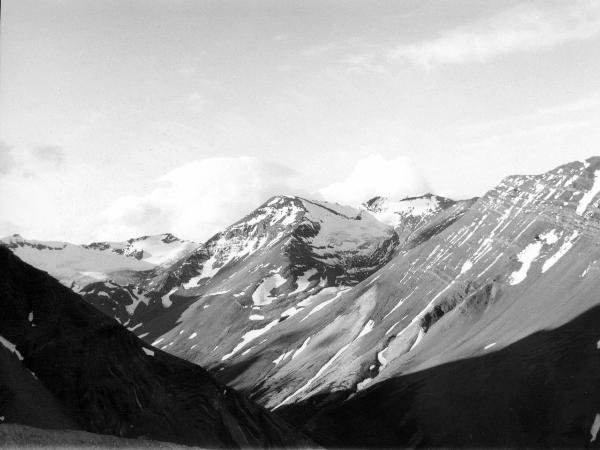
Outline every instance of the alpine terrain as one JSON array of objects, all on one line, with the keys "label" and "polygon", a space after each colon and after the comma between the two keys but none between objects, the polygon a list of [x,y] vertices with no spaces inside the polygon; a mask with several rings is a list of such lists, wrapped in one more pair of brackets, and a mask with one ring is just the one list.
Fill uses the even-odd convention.
[{"label": "alpine terrain", "polygon": [[[335,447],[492,447],[583,447],[596,444],[600,423],[600,327],[600,208],[600,156],[566,164],[541,175],[511,175],[477,199],[454,200],[430,194],[402,199],[375,197],[356,207],[293,196],[276,196],[202,244],[179,240],[170,234],[86,245],[32,241],[14,235],[2,241],[15,255],[59,280],[71,291],[3,252],[8,270],[3,269],[8,316],[0,322],[5,347],[23,356],[20,364],[4,352],[14,371],[34,371],[27,396],[37,389],[62,423],[12,421],[41,427],[70,428],[75,400],[69,388],[83,368],[64,369],[75,359],[89,358],[90,370],[107,362],[113,402],[126,401],[127,419],[99,425],[96,413],[110,407],[99,390],[83,385],[86,430],[150,437],[183,443],[197,443],[194,437],[174,439],[180,428],[164,427],[164,434],[154,435],[136,419],[148,413],[157,424],[161,422],[145,387],[168,382],[183,405],[166,395],[164,400],[176,414],[198,404],[183,401],[188,388],[196,392],[187,374],[217,388],[205,394],[212,408],[233,414],[222,422],[230,434],[232,421],[243,421],[241,435],[227,435],[226,444],[300,445],[305,434],[319,445]],[[89,347],[105,348],[97,361]],[[300,430],[287,432],[288,422]],[[124,367],[123,359],[138,365]]]}]

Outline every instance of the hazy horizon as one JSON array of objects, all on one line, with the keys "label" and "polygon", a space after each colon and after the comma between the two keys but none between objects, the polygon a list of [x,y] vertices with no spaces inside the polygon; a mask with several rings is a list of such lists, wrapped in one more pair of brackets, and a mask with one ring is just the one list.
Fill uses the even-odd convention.
[{"label": "hazy horizon", "polygon": [[356,1],[139,1],[9,0],[1,4],[0,59],[0,236],[17,233],[30,238],[81,243],[169,232],[186,239],[201,241],[238,219],[275,194],[291,194],[356,205],[378,194],[398,199],[428,192],[453,198],[481,196],[507,175],[544,172],[569,161],[582,160],[600,153],[600,2],[591,1],[384,1],[376,3]]}]

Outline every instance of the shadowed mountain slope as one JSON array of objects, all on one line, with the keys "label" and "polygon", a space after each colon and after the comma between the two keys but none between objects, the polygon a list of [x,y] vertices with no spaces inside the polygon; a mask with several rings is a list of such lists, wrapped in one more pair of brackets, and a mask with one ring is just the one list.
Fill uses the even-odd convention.
[{"label": "shadowed mountain slope", "polygon": [[436,447],[509,448],[514,447],[583,448],[589,445],[597,447],[595,420],[600,424],[600,351],[597,343],[600,338],[600,306],[596,306],[566,324],[555,329],[535,333],[496,352],[452,362],[428,369],[387,379],[345,400],[350,391],[312,397],[303,402],[281,408],[277,412],[291,422],[295,422],[322,445],[337,447]]},{"label": "shadowed mountain slope", "polygon": [[[0,353],[3,370],[15,370],[15,357],[20,358],[23,367],[33,373],[42,386],[27,387],[21,398],[26,399],[44,388],[52,394],[46,414],[53,414],[61,405],[65,413],[65,426],[70,419],[86,431],[128,437],[140,437],[200,446],[219,447],[259,446],[266,447],[299,446],[308,442],[286,424],[233,390],[216,381],[202,368],[153,348],[85,302],[80,297],[48,275],[22,262],[5,247],[0,246],[0,296],[2,304],[2,318],[0,322],[1,344],[14,354]],[[3,403],[0,412],[6,422],[17,422],[21,417],[15,413]],[[8,382],[8,389],[14,391],[20,387]],[[49,425],[40,421],[29,424],[43,427]]]}]

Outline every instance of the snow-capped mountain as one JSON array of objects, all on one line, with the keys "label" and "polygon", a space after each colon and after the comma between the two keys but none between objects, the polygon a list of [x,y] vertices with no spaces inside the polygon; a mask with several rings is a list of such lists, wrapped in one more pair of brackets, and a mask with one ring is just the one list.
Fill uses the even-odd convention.
[{"label": "snow-capped mountain", "polygon": [[47,272],[66,286],[81,294],[89,303],[125,324],[140,304],[147,304],[159,296],[165,280],[164,273],[174,264],[181,260],[200,247],[197,243],[179,239],[167,233],[159,235],[139,237],[123,242],[98,242],[87,245],[79,245],[63,242],[56,242],[28,240],[17,234],[1,239],[0,243],[11,249],[20,258],[38,268]]},{"label": "snow-capped mountain", "polygon": [[[255,401],[293,420],[318,441],[344,447],[353,443],[344,437],[344,423],[352,423],[356,444],[374,445],[378,438],[366,429],[372,421],[349,420],[343,412],[346,404],[359,411],[389,394],[382,411],[393,411],[405,404],[413,405],[403,420],[429,423],[414,401],[422,395],[449,395],[431,381],[450,376],[457,383],[469,385],[468,371],[484,377],[505,376],[498,388],[507,391],[513,384],[534,383],[537,372],[528,366],[502,373],[513,356],[531,348],[532,336],[547,332],[552,351],[534,352],[535,365],[549,358],[542,380],[548,387],[556,381],[546,373],[558,373],[559,384],[575,375],[559,361],[579,351],[572,342],[582,343],[581,360],[589,362],[599,336],[586,329],[578,336],[573,325],[600,303],[595,294],[600,287],[600,157],[570,163],[540,175],[510,175],[479,199],[455,201],[432,195],[395,201],[377,197],[356,208],[279,195],[176,261],[147,276],[139,269],[140,282],[131,284],[146,291],[149,299],[122,313],[129,328],[148,343],[180,357],[207,367],[216,377],[251,396]],[[555,410],[575,402],[574,417],[558,421],[550,432],[536,425],[535,433],[563,436],[566,444],[579,446],[582,429],[588,439],[596,400],[582,402],[570,392],[552,403]],[[404,428],[379,443],[399,446],[419,442],[427,444],[486,445],[462,423],[446,442],[432,421],[429,427]],[[119,306],[123,283],[110,290],[112,281],[102,281],[107,301]],[[531,441],[509,433],[506,441],[499,435],[495,445],[508,446]],[[551,420],[548,406],[530,398],[521,414],[530,415],[531,401]],[[474,406],[468,420],[487,426],[488,411],[479,418]],[[449,376],[442,368],[449,363],[468,368]],[[489,363],[483,366],[460,362],[478,358]],[[417,397],[410,397],[401,386],[408,382]],[[498,401],[494,394],[482,392],[483,401]],[[560,340],[562,328],[572,338],[567,344]],[[425,382],[420,373],[432,374]],[[515,413],[505,404],[507,416]],[[132,261],[145,262],[128,255]]]},{"label": "snow-capped mountain", "polygon": [[296,197],[278,196],[270,199],[250,214],[207,241],[200,254],[209,256],[197,269],[197,273],[183,285],[187,288],[195,287],[203,280],[210,278],[228,264],[238,262],[252,256],[271,253],[274,247],[280,248],[283,257],[288,260],[290,275],[296,277],[309,269],[316,269],[321,278],[327,279],[331,284],[353,284],[374,272],[382,263],[395,243],[396,236],[393,230],[359,209],[326,202],[318,202]]},{"label": "snow-capped mountain", "polygon": [[[510,176],[473,204],[462,217],[439,233],[413,248],[398,255],[376,273],[333,300],[333,296],[323,298],[312,304],[313,308],[327,304],[309,318],[300,313],[286,322],[285,336],[299,336],[286,342],[286,351],[296,358],[283,358],[269,376],[253,387],[256,397],[274,409],[315,395],[342,389],[355,392],[392,377],[500,349],[539,330],[559,326],[598,303],[592,291],[600,286],[595,273],[598,254],[598,195],[600,188],[595,174],[600,167],[600,159],[594,158],[585,163],[571,163],[539,176]],[[270,329],[264,346],[257,346],[254,351],[261,355],[270,351],[278,340]]]},{"label": "snow-capped mountain", "polygon": [[114,253],[134,258],[151,264],[157,266],[164,266],[179,260],[190,252],[198,248],[199,244],[191,241],[182,240],[169,233],[150,236],[144,236],[130,239],[124,242],[96,242],[82,246],[82,248],[100,250],[109,250]]},{"label": "snow-capped mountain", "polygon": [[[136,314],[128,325],[141,337],[165,350],[210,368],[222,379],[252,393],[263,383],[278,385],[280,376],[285,379],[289,367],[288,360],[295,360],[306,348],[317,328],[329,325],[330,311],[342,297],[350,294],[355,286],[385,265],[390,259],[440,232],[464,214],[470,202],[453,202],[421,219],[420,227],[413,227],[409,246],[400,245],[398,234],[393,227],[380,221],[366,208],[359,209],[287,196],[279,196],[271,199],[247,216],[215,236],[182,263],[171,274],[182,282],[163,296],[163,307]],[[268,389],[261,387],[267,396],[272,396]],[[242,374],[239,370],[240,364],[247,368]],[[273,341],[266,336],[276,336]]]},{"label": "snow-capped mountain", "polygon": [[430,194],[417,197],[408,197],[401,200],[393,200],[383,197],[375,197],[361,205],[361,209],[369,211],[380,221],[393,227],[399,236],[401,247],[406,248],[417,245],[442,230],[461,217],[466,211],[477,199],[472,199],[456,201],[451,199]]},{"label": "snow-capped mountain", "polygon": [[96,281],[109,279],[120,272],[132,271],[139,272],[152,269],[158,266],[167,266],[177,261],[199,247],[197,243],[181,240],[170,234],[166,233],[161,235],[140,237],[123,242],[97,242],[86,245],[79,245],[63,242],[28,240],[17,234],[0,239],[0,243],[8,247],[18,256],[25,261],[49,273],[63,284],[76,290]]},{"label": "snow-capped mountain", "polygon": [[261,333],[260,329],[291,316],[299,307],[289,310],[291,306],[313,294],[325,295],[332,292],[340,292],[375,272],[391,258],[397,246],[398,238],[393,228],[378,221],[367,211],[325,202],[317,202],[297,197],[278,196],[271,199],[247,216],[216,235],[174,269],[169,276],[181,282],[164,295],[162,308],[143,310],[133,318],[130,324],[140,336],[177,354],[185,354],[187,359],[213,366],[236,355],[249,343],[249,336]]},{"label": "snow-capped mountain", "polygon": [[[395,250],[396,255],[368,278],[356,284],[318,286],[313,278],[301,293],[281,296],[273,283],[270,302],[251,302],[244,285],[231,286],[230,292],[209,292],[209,286],[222,286],[217,276],[196,293],[201,297],[172,316],[176,325],[153,340],[168,351],[194,361],[201,361],[222,379],[251,394],[257,401],[277,411],[337,391],[345,398],[403,374],[413,373],[469,357],[483,356],[502,349],[538,331],[563,325],[597,303],[593,291],[600,287],[594,273],[597,261],[598,221],[596,171],[600,169],[600,159],[592,159],[585,163],[575,162],[541,175],[508,177],[495,188],[473,203],[458,218],[450,220],[444,215],[451,207],[441,211],[429,221],[437,233],[425,233],[409,247]],[[238,276],[226,270],[221,279]],[[446,225],[436,229],[436,222]]]},{"label": "snow-capped mountain", "polygon": [[403,199],[395,201],[384,197],[375,197],[364,203],[361,207],[371,212],[380,221],[394,227],[401,226],[407,226],[406,222],[418,223],[446,208],[450,207],[457,202],[450,199],[430,194],[426,194],[418,197],[407,197]]}]

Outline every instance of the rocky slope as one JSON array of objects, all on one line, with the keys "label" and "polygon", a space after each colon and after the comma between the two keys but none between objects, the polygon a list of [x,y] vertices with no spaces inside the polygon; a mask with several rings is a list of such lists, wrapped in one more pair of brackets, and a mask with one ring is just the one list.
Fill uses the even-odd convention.
[{"label": "rocky slope", "polygon": [[[598,290],[597,263],[600,259],[598,227],[598,184],[595,172],[600,168],[600,159],[594,158],[585,163],[575,162],[538,176],[511,176],[481,198],[456,222],[414,248],[400,253],[379,271],[309,317],[303,312],[286,321],[286,334],[305,333],[302,340],[295,339],[289,347],[294,352],[302,347],[302,354],[279,362],[277,373],[270,377],[268,388],[253,391],[257,399],[274,409],[318,394],[339,390],[354,392],[394,376],[426,369],[443,363],[496,351],[537,331],[562,325],[598,303],[593,291]],[[326,297],[310,306],[317,307],[332,299]],[[272,346],[259,350],[267,353]]]},{"label": "rocky slope", "polygon": [[[87,285],[82,291],[86,300],[122,321],[140,337],[164,350],[209,368],[223,381],[232,383],[263,401],[289,377],[287,360],[295,360],[309,343],[310,337],[315,331],[328,325],[327,307],[348,293],[351,288],[382,267],[392,258],[440,232],[464,214],[472,202],[439,201],[445,208],[434,206],[425,214],[411,207],[403,216],[405,221],[414,220],[410,233],[403,233],[403,244],[393,227],[378,220],[368,208],[359,209],[287,196],[279,196],[271,199],[247,216],[212,238],[189,255],[161,272],[157,290],[152,291],[146,272],[129,272],[129,276],[139,276],[141,281],[124,286],[113,279]],[[147,288],[146,301],[130,302],[140,285]]]},{"label": "rocky slope", "polygon": [[451,199],[431,194],[426,194],[419,197],[409,197],[396,201],[383,197],[375,197],[364,203],[361,208],[370,212],[380,221],[393,227],[399,236],[400,248],[405,249],[419,244],[436,234],[460,218],[472,205],[477,200],[476,198],[456,201]]},{"label": "rocky slope", "polygon": [[303,437],[234,390],[216,381],[201,368],[151,347],[113,320],[86,303],[76,294],[46,274],[22,262],[4,246],[0,246],[0,296],[2,300],[2,318],[0,322],[2,376],[0,390],[6,401],[0,403],[0,415],[6,423],[20,422],[39,427],[63,428],[80,427],[87,431],[126,437],[142,437],[191,445],[226,447],[268,446],[296,446],[308,443]]},{"label": "rocky slope", "polygon": [[[600,287],[600,157],[568,164],[540,175],[511,175],[479,199],[454,202],[432,196],[395,202],[377,198],[356,209],[293,197],[276,197],[218,235],[173,267],[166,276],[174,286],[160,299],[130,319],[137,334],[165,351],[206,366],[215,376],[250,395],[254,400],[297,421],[326,444],[350,445],[342,435],[345,405],[358,409],[375,404],[390,390],[386,413],[407,404],[419,410],[406,412],[406,425],[415,422],[414,433],[385,435],[379,445],[443,445],[443,436],[434,427],[446,425],[434,414],[428,426],[417,405],[430,388],[438,397],[450,395],[437,381],[449,376],[442,368],[449,364],[460,364],[454,383],[467,385],[470,371],[487,380],[507,369],[511,382],[496,384],[498,398],[515,399],[510,387],[521,385],[522,404],[514,405],[526,417],[530,405],[538,405],[540,417],[550,419],[550,409],[579,400],[567,396],[559,402],[535,403],[551,391],[528,389],[544,359],[550,362],[540,382],[561,387],[571,375],[561,361],[580,344],[587,346],[582,356],[591,370],[596,336],[588,330],[570,336],[565,344],[539,354],[522,366],[510,361],[514,348],[531,350],[529,337],[546,330],[559,330],[583,316],[600,303],[595,293]],[[589,403],[581,404],[543,442],[578,444],[593,420]],[[474,445],[535,445],[513,434],[512,440],[473,438]],[[308,422],[304,414],[316,405],[332,412]],[[499,418],[512,434],[513,413],[507,405]],[[358,420],[347,423],[368,437],[369,419],[361,427]],[[491,411],[474,409],[482,414],[480,421],[485,432]],[[463,401],[470,391],[467,386],[454,397]],[[454,436],[446,442],[470,445]],[[477,361],[491,362],[487,373]],[[361,442],[377,446],[375,436]],[[535,436],[541,439],[545,429],[538,427]],[[471,365],[458,363],[464,360],[476,361]],[[323,432],[331,424],[332,434]]]},{"label": "rocky slope", "polygon": [[[274,197],[251,214],[208,241],[202,249],[182,264],[188,271],[189,280],[171,293],[168,311],[152,311],[147,316],[136,316],[135,333],[164,350],[207,367],[220,379],[246,391],[259,401],[271,406],[298,380],[309,381],[311,370],[295,372],[296,363],[311,357],[316,352],[318,358],[327,353],[327,348],[318,348],[302,354],[320,333],[327,334],[339,324],[333,322],[332,311],[364,283],[364,279],[384,267],[391,259],[439,233],[464,215],[472,201],[458,202],[447,201],[444,208],[436,208],[420,219],[420,226],[414,226],[401,245],[397,232],[390,226],[379,221],[371,211],[293,197]],[[337,345],[337,337],[329,336],[329,345]],[[188,270],[195,265],[195,272]]]},{"label": "rocky slope", "polygon": [[600,362],[597,345],[600,335],[597,324],[600,319],[600,307],[596,306],[559,328],[537,332],[499,350],[394,377],[375,385],[344,402],[338,400],[352,392],[337,392],[337,401],[333,394],[313,397],[303,402],[281,408],[280,413],[289,420],[300,425],[322,445],[346,448],[406,447],[437,448],[581,448],[599,446],[597,433],[600,428],[600,392],[598,385]]}]

